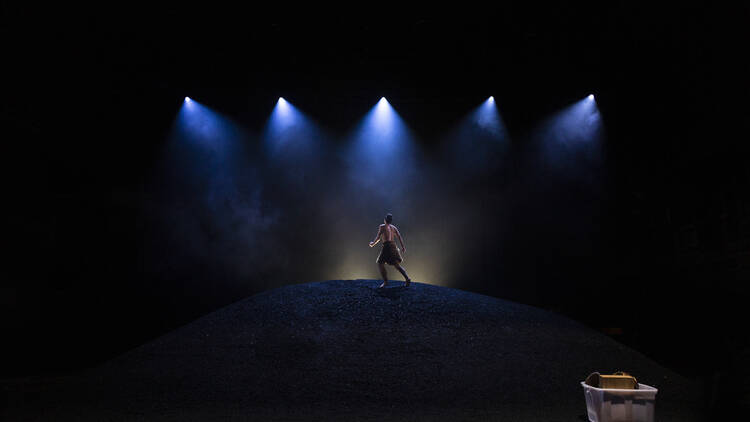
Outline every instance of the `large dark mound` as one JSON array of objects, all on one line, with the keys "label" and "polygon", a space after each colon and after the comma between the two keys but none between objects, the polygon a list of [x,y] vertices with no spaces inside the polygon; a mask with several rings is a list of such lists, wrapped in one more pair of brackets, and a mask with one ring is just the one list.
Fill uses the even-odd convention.
[{"label": "large dark mound", "polygon": [[626,370],[636,375],[642,383],[657,386],[657,421],[698,420],[695,385],[625,346],[564,317],[535,308],[459,290],[417,283],[405,289],[401,283],[380,292],[374,280],[345,280],[293,285],[261,293],[215,312],[79,376],[54,379],[5,381],[4,420],[283,420],[499,420],[586,421],[584,396],[579,382],[592,371]]}]

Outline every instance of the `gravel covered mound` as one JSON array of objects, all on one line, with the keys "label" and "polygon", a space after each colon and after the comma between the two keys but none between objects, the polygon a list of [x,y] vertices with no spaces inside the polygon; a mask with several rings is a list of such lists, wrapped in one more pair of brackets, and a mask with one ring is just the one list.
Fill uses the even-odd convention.
[{"label": "gravel covered mound", "polygon": [[412,282],[408,288],[397,282],[379,291],[377,280],[337,280],[286,286],[254,295],[210,314],[87,372],[66,378],[4,381],[4,420],[490,420],[587,421],[583,391],[579,383],[591,372],[624,370],[637,376],[640,382],[657,387],[656,418],[660,421],[703,420],[696,415],[701,405],[697,385],[603,335],[559,315],[528,306],[450,288]]}]

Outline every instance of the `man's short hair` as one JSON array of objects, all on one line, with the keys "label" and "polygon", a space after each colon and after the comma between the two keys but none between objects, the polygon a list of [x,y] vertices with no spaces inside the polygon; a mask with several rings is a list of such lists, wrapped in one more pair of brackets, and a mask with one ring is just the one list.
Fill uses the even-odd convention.
[{"label": "man's short hair", "polygon": [[393,218],[392,214],[388,213],[385,217],[385,221],[389,224],[391,223]]}]

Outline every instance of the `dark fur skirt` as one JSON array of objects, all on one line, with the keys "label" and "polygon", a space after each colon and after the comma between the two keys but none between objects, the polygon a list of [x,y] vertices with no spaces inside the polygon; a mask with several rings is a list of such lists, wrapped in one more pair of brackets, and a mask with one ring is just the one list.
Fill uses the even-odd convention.
[{"label": "dark fur skirt", "polygon": [[400,252],[395,242],[391,241],[384,242],[380,253],[378,257],[376,262],[379,264],[386,263],[390,265],[394,265],[400,263],[402,259]]}]

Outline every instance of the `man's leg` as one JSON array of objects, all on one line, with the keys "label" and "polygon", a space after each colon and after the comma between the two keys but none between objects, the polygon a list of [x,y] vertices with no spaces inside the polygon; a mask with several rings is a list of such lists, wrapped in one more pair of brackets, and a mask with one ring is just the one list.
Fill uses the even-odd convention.
[{"label": "man's leg", "polygon": [[378,263],[378,265],[383,282],[380,287],[381,288],[385,287],[387,284],[387,272],[384,263]]},{"label": "man's leg", "polygon": [[405,280],[406,284],[408,287],[411,281],[406,271],[400,264],[401,263],[397,263],[394,265],[398,271],[402,274]]}]

